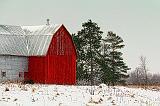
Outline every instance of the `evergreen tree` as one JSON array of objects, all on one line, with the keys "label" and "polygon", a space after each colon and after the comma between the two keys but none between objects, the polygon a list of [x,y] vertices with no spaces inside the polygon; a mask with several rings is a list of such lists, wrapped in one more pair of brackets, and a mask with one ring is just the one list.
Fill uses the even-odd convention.
[{"label": "evergreen tree", "polygon": [[84,47],[85,45],[84,38],[78,34],[76,35],[77,34],[72,34],[72,36],[75,46],[76,44],[77,58],[77,69],[76,74],[77,80],[90,79],[87,77],[89,77],[86,70],[85,69],[86,65],[85,67],[85,62],[86,58],[85,60],[86,55],[85,57]]},{"label": "evergreen tree", "polygon": [[103,38],[103,49],[102,58],[103,56],[101,67],[101,78],[102,82],[107,83],[108,83],[108,85],[112,84],[113,85],[118,82],[124,83],[125,82],[124,78],[128,77],[127,70],[129,70],[128,66],[124,63],[122,56],[123,53],[119,51],[126,45],[123,44],[123,40],[122,38],[118,36],[114,33],[110,31],[111,32],[108,32],[107,36],[104,40]]},{"label": "evergreen tree", "polygon": [[91,85],[95,84],[94,83],[94,78],[97,71],[97,66],[98,64],[96,62],[97,57],[97,53],[98,49],[102,46],[100,44],[102,36],[101,36],[103,32],[101,31],[99,25],[98,27],[97,23],[93,22],[90,20],[88,20],[88,21],[82,24],[82,28],[77,34],[73,34],[73,39],[76,45],[78,54],[77,67],[77,79],[84,79],[84,78],[91,81]]}]

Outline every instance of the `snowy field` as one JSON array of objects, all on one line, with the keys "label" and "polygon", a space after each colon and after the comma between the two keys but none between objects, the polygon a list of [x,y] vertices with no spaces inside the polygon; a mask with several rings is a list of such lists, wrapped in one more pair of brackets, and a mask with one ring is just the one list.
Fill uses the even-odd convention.
[{"label": "snowy field", "polygon": [[27,85],[13,84],[9,83],[11,84],[0,84],[0,106],[114,106],[112,105],[119,106],[160,106],[160,91],[155,89],[146,90],[141,88],[129,88],[120,86],[112,87],[108,87],[103,84],[99,86],[92,87],[92,88],[95,92],[94,91],[94,95],[90,95],[91,90],[91,86],[73,86],[53,85],[40,85],[36,84],[32,85]]}]

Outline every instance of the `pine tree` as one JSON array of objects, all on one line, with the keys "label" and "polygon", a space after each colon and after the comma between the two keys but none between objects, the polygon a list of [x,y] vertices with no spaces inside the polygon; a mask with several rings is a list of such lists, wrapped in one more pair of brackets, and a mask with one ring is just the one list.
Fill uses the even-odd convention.
[{"label": "pine tree", "polygon": [[86,45],[84,41],[84,38],[78,34],[76,35],[77,34],[72,34],[72,36],[75,46],[76,44],[77,58],[77,69],[76,74],[77,80],[90,79],[87,77],[89,77],[86,70],[85,69],[86,65],[85,64],[85,59],[86,61],[85,57],[86,58],[84,50],[84,46]]},{"label": "pine tree", "polygon": [[101,69],[102,73],[101,74],[101,80],[106,83],[108,83],[108,85],[112,84],[113,85],[118,82],[123,83],[125,82],[124,78],[128,77],[127,70],[131,69],[129,68],[128,67],[124,62],[122,56],[123,53],[119,51],[126,45],[123,44],[123,40],[122,38],[118,36],[114,33],[110,31],[111,32],[108,32],[107,36],[104,40],[103,38],[103,54],[102,52],[103,60],[102,58],[103,64],[102,62]]},{"label": "pine tree", "polygon": [[96,60],[97,56],[97,52],[101,45],[100,44],[102,36],[101,36],[103,32],[101,31],[99,25],[98,27],[97,23],[93,22],[90,20],[88,20],[88,21],[82,24],[82,28],[79,32],[78,30],[77,36],[76,34],[73,34],[73,38],[76,45],[78,54],[77,71],[77,79],[81,79],[86,78],[86,79],[91,81],[91,85],[95,84],[94,83],[94,78],[97,71],[97,65]]}]

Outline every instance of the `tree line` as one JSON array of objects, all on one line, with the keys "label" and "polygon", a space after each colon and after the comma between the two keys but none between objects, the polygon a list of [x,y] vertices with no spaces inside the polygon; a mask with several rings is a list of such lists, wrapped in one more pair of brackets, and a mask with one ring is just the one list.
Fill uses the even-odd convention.
[{"label": "tree line", "polygon": [[126,81],[125,79],[129,77],[127,73],[127,71],[131,69],[128,67],[124,61],[122,56],[123,54],[121,50],[125,46],[124,43],[123,39],[115,33],[109,30],[107,34],[103,39],[102,36],[103,33],[97,23],[93,22],[92,20],[88,20],[87,22],[82,23],[82,29],[76,33],[72,34],[72,37],[76,47],[77,53],[77,83],[80,84],[95,85],[100,83],[104,83],[110,85],[114,85],[119,83],[123,83],[123,85]]}]

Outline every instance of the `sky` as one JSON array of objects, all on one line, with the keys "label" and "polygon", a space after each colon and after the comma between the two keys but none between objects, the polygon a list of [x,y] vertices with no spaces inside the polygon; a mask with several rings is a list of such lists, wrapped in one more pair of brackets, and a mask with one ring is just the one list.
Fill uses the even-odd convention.
[{"label": "sky", "polygon": [[81,25],[89,19],[95,22],[100,26],[102,31],[104,32],[103,36],[107,36],[106,35],[108,31],[112,31],[124,39],[125,48],[122,50],[123,54],[124,60],[133,71],[140,63],[140,56],[145,56],[147,60],[147,66],[150,73],[160,73],[160,66],[159,68],[160,62],[159,63],[160,55],[160,41],[159,43],[160,37],[160,0],[0,0],[0,24],[13,25],[41,25],[46,24],[46,19],[49,18],[50,20],[50,24],[64,24],[71,34],[81,30]]}]

